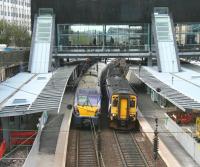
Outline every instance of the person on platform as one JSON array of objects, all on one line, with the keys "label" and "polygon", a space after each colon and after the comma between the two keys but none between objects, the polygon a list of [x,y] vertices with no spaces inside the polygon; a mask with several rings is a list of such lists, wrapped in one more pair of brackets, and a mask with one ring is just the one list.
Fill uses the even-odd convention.
[{"label": "person on platform", "polygon": [[114,44],[114,40],[112,36],[111,35],[110,41],[110,45],[113,46]]},{"label": "person on platform", "polygon": [[96,46],[96,38],[94,38],[93,41],[93,45]]}]

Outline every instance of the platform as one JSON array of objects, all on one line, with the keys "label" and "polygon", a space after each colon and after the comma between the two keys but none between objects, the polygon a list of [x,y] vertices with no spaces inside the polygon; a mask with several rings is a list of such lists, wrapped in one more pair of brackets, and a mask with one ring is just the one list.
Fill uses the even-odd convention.
[{"label": "platform", "polygon": [[[158,118],[158,122],[159,142],[159,152],[163,159],[166,163],[168,166],[187,167],[187,166],[191,167],[195,167],[199,166],[192,158],[184,149],[179,143],[173,135],[172,133],[169,132],[166,126],[166,114],[165,114],[168,110],[169,109],[164,109],[159,107],[159,105],[151,101],[151,97],[145,92],[144,87],[140,88],[139,86],[138,101],[139,102],[138,106],[140,110],[138,117],[138,119],[141,125],[143,130],[151,141],[153,141],[154,136],[152,132],[154,131],[155,127],[155,118]],[[161,88],[161,92],[157,93],[162,93],[162,90],[168,90],[168,94],[170,91],[174,96],[178,93],[183,97],[190,98],[186,96],[185,96],[169,86],[169,85],[165,84],[152,75],[152,74],[143,68],[141,70],[139,74],[139,68],[135,68],[133,73],[129,73],[128,80],[132,83],[137,84],[135,85],[140,85],[139,81],[140,82],[143,82],[149,87],[155,91],[156,91],[157,88]],[[169,100],[170,96],[166,97],[166,94],[162,94],[160,95],[163,96]],[[174,99],[170,99],[171,101]],[[180,108],[183,106],[179,106]],[[172,103],[176,104],[175,102]],[[158,74],[157,77],[159,77]]]},{"label": "platform", "polygon": [[143,129],[146,133],[150,140],[153,141],[153,137],[154,137],[153,133],[152,133],[155,128],[155,119],[157,116],[158,120],[158,124],[159,140],[160,138],[159,145],[159,152],[161,156],[165,162],[168,166],[179,167],[197,167],[199,166],[180,145],[175,138],[170,133],[166,128],[165,125],[165,112],[167,112],[167,110],[163,109],[160,108],[157,104],[152,102],[150,98],[150,97],[143,93],[139,93],[138,96],[139,100],[139,104],[138,106],[142,114],[143,115],[139,115],[139,118],[138,118]]},{"label": "platform", "polygon": [[[74,93],[68,92],[63,96],[63,98],[59,112],[59,114],[56,110],[50,113],[56,117],[53,118],[52,116],[51,120],[47,121],[46,127],[41,131],[40,130],[38,134],[30,152],[23,166],[24,167],[50,167],[48,166],[55,167],[65,167],[65,163],[67,151],[68,137],[72,114],[73,108],[71,109],[67,109],[66,105],[71,104],[73,104],[74,97]],[[51,139],[45,142],[44,137],[49,138],[50,136],[54,138],[52,139]],[[55,134],[53,134],[55,131],[53,130],[56,130]],[[60,126],[55,126],[55,124]]]}]

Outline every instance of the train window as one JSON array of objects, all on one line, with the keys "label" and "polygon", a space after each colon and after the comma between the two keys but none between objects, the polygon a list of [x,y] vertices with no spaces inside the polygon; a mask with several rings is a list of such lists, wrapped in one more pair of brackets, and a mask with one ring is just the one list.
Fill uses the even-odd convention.
[{"label": "train window", "polygon": [[118,105],[118,99],[115,98],[113,101],[112,105],[114,106],[112,107],[117,107]]},{"label": "train window", "polygon": [[89,104],[87,105],[96,106],[97,105],[99,100],[98,96],[88,96],[88,102]]},{"label": "train window", "polygon": [[135,102],[132,98],[130,101],[130,107],[135,107]]},{"label": "train window", "polygon": [[87,105],[88,101],[87,96],[78,96],[78,105]]}]

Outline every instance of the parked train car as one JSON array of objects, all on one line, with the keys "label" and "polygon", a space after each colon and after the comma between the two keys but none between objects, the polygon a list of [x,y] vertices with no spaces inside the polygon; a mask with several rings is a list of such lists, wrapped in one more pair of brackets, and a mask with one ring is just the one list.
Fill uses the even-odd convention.
[{"label": "parked train car", "polygon": [[135,92],[133,91],[120,68],[114,64],[110,64],[109,68],[107,72],[106,85],[106,87],[108,98],[109,103],[108,108],[109,124],[111,128],[118,129],[130,130],[131,129],[137,129],[138,127],[137,114],[137,96]]},{"label": "parked train car", "polygon": [[74,109],[73,115],[74,117],[74,121],[75,125],[81,127],[90,125],[91,119],[96,127],[97,125],[98,127],[98,122],[101,106],[101,95],[100,82],[101,74],[104,69],[105,65],[104,63],[97,63],[89,68],[85,74],[83,76],[79,83],[75,94]]}]

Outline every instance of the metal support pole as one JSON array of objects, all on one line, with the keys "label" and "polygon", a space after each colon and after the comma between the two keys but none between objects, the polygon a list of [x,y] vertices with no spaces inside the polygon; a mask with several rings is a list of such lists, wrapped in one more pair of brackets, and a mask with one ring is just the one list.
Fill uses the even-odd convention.
[{"label": "metal support pole", "polygon": [[[100,128],[98,128],[98,139],[97,143],[98,155],[99,159],[101,160],[101,133]],[[101,167],[101,161],[100,161],[99,165],[100,164]]]},{"label": "metal support pole", "polygon": [[159,143],[158,138],[158,118],[155,118],[156,128],[155,126],[154,136],[154,140],[153,151],[153,155],[155,162],[155,167],[157,167],[157,163],[158,153],[158,147]]},{"label": "metal support pole", "polygon": [[148,25],[148,38],[149,50],[151,53],[152,49],[152,25],[150,22]]},{"label": "metal support pole", "polygon": [[103,51],[105,49],[106,43],[106,25],[103,25]]}]

